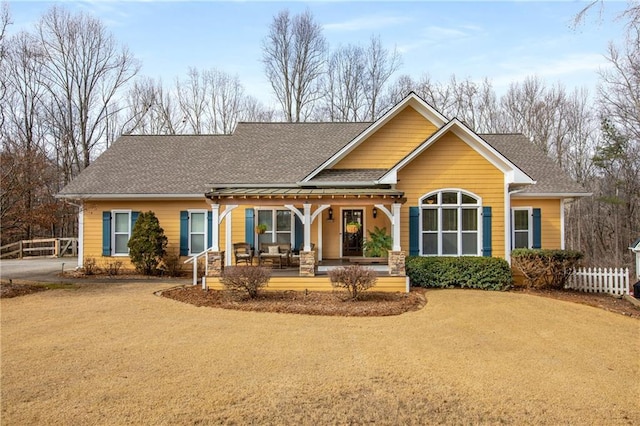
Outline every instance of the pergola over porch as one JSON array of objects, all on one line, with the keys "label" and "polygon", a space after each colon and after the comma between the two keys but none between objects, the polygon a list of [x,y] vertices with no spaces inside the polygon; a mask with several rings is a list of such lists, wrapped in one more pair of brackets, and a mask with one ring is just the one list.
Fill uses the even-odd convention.
[{"label": "pergola over porch", "polygon": [[300,276],[311,276],[315,274],[315,253],[311,249],[311,225],[318,217],[322,218],[321,213],[332,206],[349,206],[358,205],[375,207],[387,216],[391,225],[392,249],[389,255],[389,274],[394,275],[405,275],[404,254],[400,243],[401,207],[406,201],[404,193],[393,188],[381,187],[335,188],[299,187],[250,186],[244,187],[235,185],[216,188],[205,194],[211,205],[212,213],[212,242],[209,252],[218,254],[219,266],[214,265],[210,273],[214,275],[222,269],[223,265],[231,265],[231,253],[220,253],[220,224],[225,220],[226,236],[225,247],[231,247],[231,211],[242,205],[255,207],[281,205],[296,215],[303,227],[303,242],[300,254]]}]

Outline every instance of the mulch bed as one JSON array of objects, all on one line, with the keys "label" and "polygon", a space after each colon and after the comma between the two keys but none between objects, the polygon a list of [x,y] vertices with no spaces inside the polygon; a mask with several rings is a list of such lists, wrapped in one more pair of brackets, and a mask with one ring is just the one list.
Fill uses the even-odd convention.
[{"label": "mulch bed", "polygon": [[640,308],[627,300],[607,294],[601,293],[589,293],[572,290],[540,289],[535,289],[515,288],[513,291],[545,297],[582,304],[606,310],[612,312],[640,319]]},{"label": "mulch bed", "polygon": [[4,282],[0,282],[0,298],[11,298],[30,294],[47,290],[47,288],[43,286],[39,286],[27,284],[22,284],[10,282],[6,282],[2,281]]},{"label": "mulch bed", "polygon": [[287,313],[333,316],[390,316],[418,310],[425,306],[426,300],[423,289],[414,289],[409,293],[397,293],[367,292],[362,294],[358,301],[348,300],[345,292],[313,292],[291,291],[265,291],[252,300],[241,294],[227,291],[213,290],[203,291],[199,286],[181,286],[161,292],[162,296],[197,306],[201,306],[248,311]]}]

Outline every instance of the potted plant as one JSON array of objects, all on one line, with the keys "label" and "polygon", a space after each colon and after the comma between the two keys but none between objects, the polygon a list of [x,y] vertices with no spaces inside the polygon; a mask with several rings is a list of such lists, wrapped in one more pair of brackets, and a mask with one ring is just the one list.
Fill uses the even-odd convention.
[{"label": "potted plant", "polygon": [[379,228],[375,226],[373,231],[368,231],[370,237],[363,243],[364,255],[366,257],[384,257],[392,247],[392,237],[386,232],[386,228]]},{"label": "potted plant", "polygon": [[255,228],[257,234],[263,234],[265,233],[267,229],[267,225],[265,224],[258,224]]},{"label": "potted plant", "polygon": [[361,225],[359,222],[351,221],[346,224],[346,232],[352,234],[354,234],[358,232],[361,227]]}]

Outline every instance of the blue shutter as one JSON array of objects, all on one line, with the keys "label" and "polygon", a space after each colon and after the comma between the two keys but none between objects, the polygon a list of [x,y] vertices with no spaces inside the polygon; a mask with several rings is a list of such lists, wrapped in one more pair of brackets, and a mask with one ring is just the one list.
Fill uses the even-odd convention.
[{"label": "blue shutter", "polygon": [[132,236],[134,226],[137,220],[140,213],[140,212],[133,211],[131,214],[131,234]]},{"label": "blue shutter", "polygon": [[254,230],[255,226],[254,224],[255,216],[255,212],[253,208],[245,208],[245,242],[249,244],[253,249],[254,245]]},{"label": "blue shutter", "polygon": [[111,211],[103,211],[103,229],[102,252],[102,256],[111,256]]},{"label": "blue shutter", "polygon": [[187,256],[189,252],[189,224],[188,222],[189,218],[188,211],[180,211],[180,256]]},{"label": "blue shutter", "polygon": [[541,249],[541,208],[534,208],[533,211],[533,224],[532,222],[533,228],[533,242],[532,249]]},{"label": "blue shutter", "polygon": [[212,227],[213,221],[212,212],[208,210],[207,215],[207,227],[208,231],[207,240],[207,249],[211,247],[212,245]]},{"label": "blue shutter", "polygon": [[492,211],[490,206],[484,206],[482,212],[483,241],[482,242],[482,255],[486,257],[492,257],[492,235],[491,237],[492,229]]},{"label": "blue shutter", "polygon": [[419,255],[420,251],[419,244],[419,219],[420,211],[419,207],[409,207],[409,256],[415,256]]},{"label": "blue shutter", "polygon": [[295,225],[294,246],[294,250],[301,250],[303,249],[302,245],[304,241],[304,228],[302,223],[300,219],[297,214],[293,213],[295,217]]}]

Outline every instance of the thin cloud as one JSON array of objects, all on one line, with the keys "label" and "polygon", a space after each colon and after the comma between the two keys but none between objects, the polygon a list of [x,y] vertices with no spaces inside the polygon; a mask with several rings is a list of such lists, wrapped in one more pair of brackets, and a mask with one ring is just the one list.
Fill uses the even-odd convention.
[{"label": "thin cloud", "polygon": [[402,55],[425,46],[442,45],[443,43],[450,45],[473,37],[477,37],[482,30],[480,27],[474,26],[448,27],[438,26],[428,26],[421,31],[421,34],[412,42],[398,45],[398,50]]},{"label": "thin cloud", "polygon": [[394,26],[406,23],[412,20],[410,17],[394,16],[366,16],[346,21],[326,24],[322,27],[327,31],[340,31],[349,32],[367,30],[374,30],[386,27]]}]

